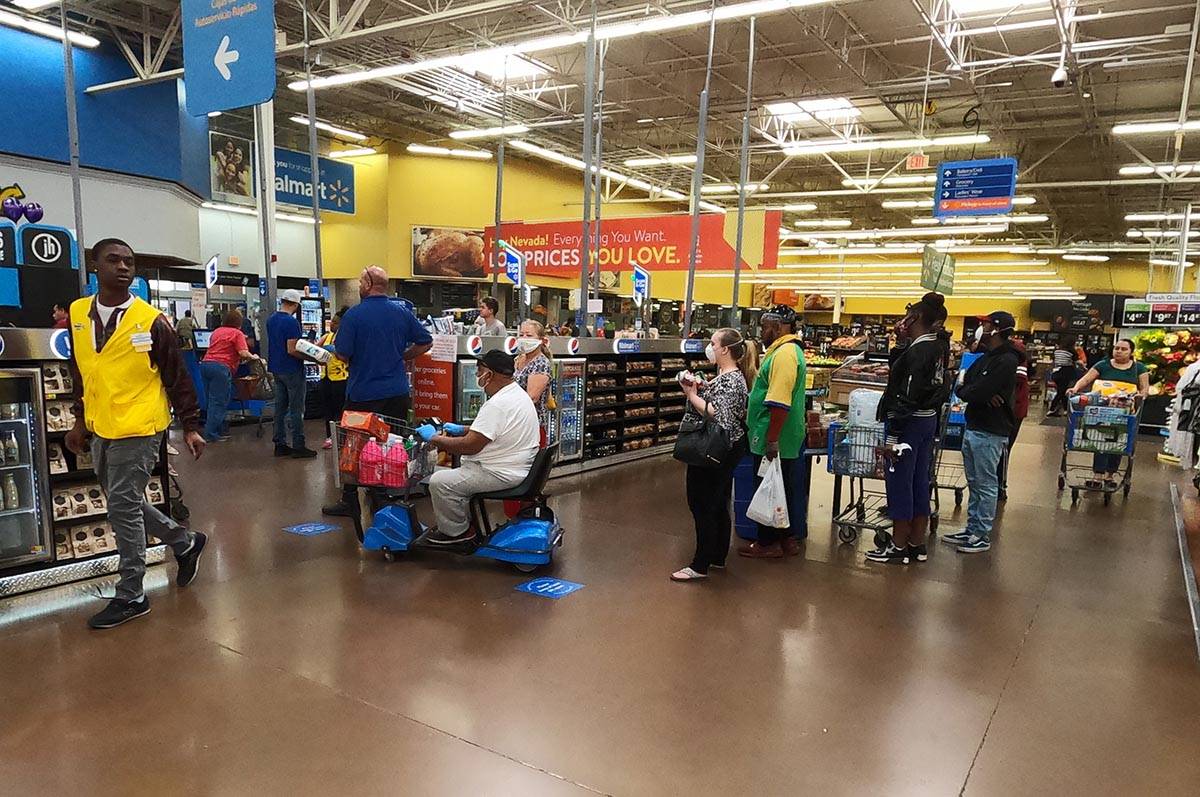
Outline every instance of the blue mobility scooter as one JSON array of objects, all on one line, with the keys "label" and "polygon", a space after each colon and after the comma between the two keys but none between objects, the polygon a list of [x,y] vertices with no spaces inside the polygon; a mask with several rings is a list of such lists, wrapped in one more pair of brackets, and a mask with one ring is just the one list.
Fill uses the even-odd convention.
[{"label": "blue mobility scooter", "polygon": [[[472,539],[457,545],[430,545],[422,541],[429,528],[421,523],[409,495],[395,496],[369,490],[372,511],[368,520],[361,511],[355,515],[356,530],[365,550],[381,552],[387,561],[393,561],[398,554],[416,550],[434,550],[510,563],[521,572],[532,572],[551,563],[554,548],[562,545],[562,529],[546,501],[544,489],[557,454],[558,444],[539,450],[526,478],[514,488],[476,495],[471,502],[471,516],[479,531]],[[531,504],[514,518],[498,527],[493,527],[487,513],[485,501],[519,500]]]}]

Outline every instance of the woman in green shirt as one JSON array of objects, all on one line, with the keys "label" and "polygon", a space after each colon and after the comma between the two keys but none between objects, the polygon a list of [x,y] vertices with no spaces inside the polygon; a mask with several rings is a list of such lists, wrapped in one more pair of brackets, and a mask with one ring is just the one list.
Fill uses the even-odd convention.
[{"label": "woman in green shirt", "polygon": [[[1136,390],[1139,397],[1144,399],[1149,393],[1149,374],[1146,366],[1133,359],[1133,342],[1127,339],[1120,339],[1114,345],[1111,358],[1099,361],[1084,374],[1067,392],[1067,396],[1073,396],[1088,390],[1097,379],[1127,384],[1130,389]],[[1096,477],[1095,482],[1102,478],[1108,482],[1107,487],[1116,487],[1122,458],[1121,454],[1104,454],[1096,453],[1093,458],[1093,471]]]}]

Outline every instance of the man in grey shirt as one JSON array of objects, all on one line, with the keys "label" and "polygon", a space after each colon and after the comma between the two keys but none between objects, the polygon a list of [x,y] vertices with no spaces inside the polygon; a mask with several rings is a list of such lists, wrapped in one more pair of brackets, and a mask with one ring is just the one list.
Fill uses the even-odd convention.
[{"label": "man in grey shirt", "polygon": [[479,309],[479,314],[474,323],[473,332],[478,335],[485,336],[506,336],[506,326],[496,317],[499,307],[498,301],[494,297],[488,296],[482,299]]}]

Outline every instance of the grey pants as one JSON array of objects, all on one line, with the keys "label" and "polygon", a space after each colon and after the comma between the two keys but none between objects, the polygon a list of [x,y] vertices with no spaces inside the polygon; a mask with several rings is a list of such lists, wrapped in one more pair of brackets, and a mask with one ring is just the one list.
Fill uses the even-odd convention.
[{"label": "grey pants", "polygon": [[110,440],[94,435],[91,445],[94,468],[107,499],[108,518],[115,535],[119,557],[119,579],[116,590],[116,597],[123,600],[139,600],[143,594],[147,532],[170,546],[176,555],[186,552],[192,545],[194,535],[146,501],[145,491],[158,458],[163,432],[152,436]]},{"label": "grey pants", "polygon": [[461,536],[469,529],[469,502],[474,495],[512,487],[519,485],[523,478],[504,478],[486,470],[477,464],[468,462],[457,468],[435,472],[430,479],[430,495],[439,531],[450,536]]}]

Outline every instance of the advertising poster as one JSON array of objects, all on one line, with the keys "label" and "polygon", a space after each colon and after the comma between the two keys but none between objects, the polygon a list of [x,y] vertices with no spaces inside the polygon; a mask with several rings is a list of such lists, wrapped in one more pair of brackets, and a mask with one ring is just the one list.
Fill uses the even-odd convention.
[{"label": "advertising poster", "polygon": [[413,411],[417,417],[436,417],[446,421],[454,418],[454,361],[436,360],[427,353],[414,360],[411,384]]},{"label": "advertising poster", "polygon": [[[601,271],[627,271],[637,264],[651,271],[686,271],[688,267],[691,233],[691,217],[686,214],[604,219],[601,224],[598,260]],[[501,232],[506,243],[524,253],[527,258],[527,273],[561,277],[580,274],[582,228],[579,220],[542,222],[505,222]],[[745,213],[742,267],[752,269],[775,269],[778,258],[781,211],[755,211]],[[697,268],[709,270],[733,269],[736,213],[701,215]],[[490,252],[494,244],[495,227],[485,229],[486,250]]]},{"label": "advertising poster", "polygon": [[210,131],[210,186],[213,200],[227,202],[245,204],[254,204],[253,142],[247,139]]},{"label": "advertising poster", "polygon": [[477,229],[457,229],[441,227],[414,226],[412,232],[412,271],[414,277],[462,280],[482,280],[491,276],[485,266],[483,232]]}]

